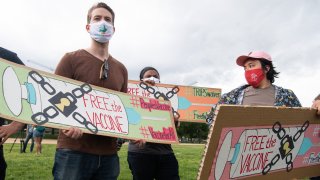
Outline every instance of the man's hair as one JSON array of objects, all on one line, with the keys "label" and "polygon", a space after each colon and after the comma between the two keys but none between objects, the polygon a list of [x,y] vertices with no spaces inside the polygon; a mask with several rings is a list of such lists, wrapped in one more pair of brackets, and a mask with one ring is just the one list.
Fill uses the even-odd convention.
[{"label": "man's hair", "polygon": [[275,67],[273,66],[272,62],[267,60],[261,59],[258,60],[261,62],[262,69],[267,70],[267,67],[265,66],[269,66],[269,70],[266,75],[267,79],[272,83],[274,83],[276,77],[277,79],[280,72],[275,71]]},{"label": "man's hair", "polygon": [[315,98],[314,100],[320,100],[320,94],[316,97]]},{"label": "man's hair", "polygon": [[98,8],[104,8],[110,12],[112,16],[112,23],[114,24],[115,17],[115,13],[114,12],[107,4],[102,2],[99,2],[95,4],[88,10],[87,19],[87,23],[89,24],[91,19],[92,13],[92,11]]},{"label": "man's hair", "polygon": [[142,80],[144,75],[147,71],[152,70],[156,71],[159,76],[160,79],[160,74],[159,73],[155,68],[151,67],[148,66],[148,67],[143,68],[140,73],[139,78],[140,76],[140,80]]}]

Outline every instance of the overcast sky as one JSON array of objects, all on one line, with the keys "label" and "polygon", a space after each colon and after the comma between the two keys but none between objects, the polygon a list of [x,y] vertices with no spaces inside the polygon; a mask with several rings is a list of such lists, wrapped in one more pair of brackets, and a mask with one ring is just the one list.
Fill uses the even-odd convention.
[{"label": "overcast sky", "polygon": [[[110,42],[110,53],[127,67],[129,74],[129,79],[137,80],[141,69],[145,66],[154,66],[160,71],[162,83],[186,85],[197,82],[196,86],[219,88],[225,93],[245,83],[244,72],[242,68],[236,65],[235,61],[237,57],[255,50],[262,50],[268,52],[272,57],[276,68],[280,73],[280,77],[276,79],[275,84],[293,90],[300,100],[303,106],[310,106],[314,97],[320,93],[320,1],[313,0],[205,0],[110,0],[105,2],[111,6],[115,12],[115,25],[116,31]],[[28,66],[43,70],[51,71],[36,64],[41,64],[54,69],[64,53],[88,47],[91,39],[85,29],[87,11],[95,1],[63,0],[5,0],[0,0],[0,46],[15,51]]]}]

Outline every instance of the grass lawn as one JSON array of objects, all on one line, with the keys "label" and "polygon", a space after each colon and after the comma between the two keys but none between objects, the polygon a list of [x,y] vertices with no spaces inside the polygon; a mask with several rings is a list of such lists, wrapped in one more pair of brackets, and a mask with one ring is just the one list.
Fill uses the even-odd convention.
[{"label": "grass lawn", "polygon": [[[44,180],[49,179],[53,179],[52,173],[51,173],[53,165],[55,150],[56,145],[43,144],[43,152],[41,155],[37,155],[34,153],[20,153],[19,143],[16,143],[13,148],[11,152],[9,152],[12,144],[5,144],[4,147],[5,158],[8,166],[7,171],[6,180],[16,180],[39,179]],[[196,177],[204,149],[204,145],[173,145],[174,151],[179,163],[179,172],[181,180],[192,180],[196,179]],[[119,153],[120,161],[120,171],[119,180],[128,180],[132,179],[130,170],[129,169],[127,161],[127,151],[128,147],[125,143]],[[29,145],[27,149],[28,151]]]}]

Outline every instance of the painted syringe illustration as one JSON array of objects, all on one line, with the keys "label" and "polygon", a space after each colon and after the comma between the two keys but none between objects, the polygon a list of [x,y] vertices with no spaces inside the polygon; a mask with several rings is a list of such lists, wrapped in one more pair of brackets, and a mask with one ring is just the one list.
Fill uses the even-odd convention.
[{"label": "painted syringe illustration", "polygon": [[[7,67],[3,74],[3,92],[6,104],[14,116],[19,116],[23,108],[23,101],[25,100],[30,106],[33,115],[30,117],[34,123],[41,125],[50,121],[52,123],[61,124],[60,119],[67,119],[67,121],[64,120],[64,124],[82,127],[84,126],[93,133],[97,133],[98,129],[96,124],[101,124],[103,131],[125,134],[128,134],[128,120],[126,110],[118,95],[95,90],[93,91],[90,85],[84,84],[80,86],[51,78],[41,76],[40,74],[35,71],[30,71],[26,82],[20,82],[17,75],[12,67]],[[104,113],[96,114],[96,109],[101,109]],[[84,114],[78,112],[86,112]]]},{"label": "painted syringe illustration", "polygon": [[[218,149],[215,161],[214,176],[215,179],[222,179],[222,176],[226,170],[230,168],[228,175],[228,178],[233,179],[252,175],[256,174],[265,175],[273,171],[281,169],[286,169],[288,172],[292,170],[294,166],[302,166],[301,163],[294,163],[294,160],[298,157],[302,159],[305,154],[313,145],[310,139],[304,136],[305,132],[308,128],[313,128],[313,124],[309,126],[309,122],[307,121],[301,126],[295,126],[283,128],[279,122],[276,122],[272,128],[264,128],[248,129],[236,128],[228,131],[224,137],[221,137],[222,142]],[[234,142],[233,134],[238,134],[238,138],[237,142]]]},{"label": "painted syringe illustration", "polygon": [[143,139],[149,142],[162,143],[178,143],[177,136],[173,118],[171,111],[171,106],[170,102],[121,92],[110,89],[89,84],[91,82],[82,82],[52,74],[43,72],[24,66],[20,66],[0,58],[0,117],[10,120],[17,121],[28,124],[40,125],[53,128],[62,129],[68,129],[71,127],[78,127],[85,133],[129,139]]},{"label": "painted syringe illustration", "polygon": [[[182,94],[191,96],[194,101],[195,97],[195,94],[201,95],[204,94],[207,98],[211,98],[216,97],[217,99],[220,95],[220,92],[217,90],[208,90],[207,88],[189,87],[173,85],[169,85],[152,86],[146,83],[142,82],[137,83],[137,84],[133,82],[128,84],[129,91],[127,91],[131,94],[137,94],[151,98],[167,100],[171,101],[172,110],[173,114],[179,119],[181,114],[179,112],[183,110],[185,114],[183,118],[189,118],[185,116],[189,108],[193,106],[192,110],[189,110],[188,114],[192,113],[193,110],[199,110],[203,113],[207,113],[214,104],[209,104],[214,102],[213,100],[209,100],[209,103],[203,103],[208,101],[208,99],[204,100],[199,96],[201,100],[198,99],[197,102],[192,102],[185,96],[181,96]],[[184,93],[179,95],[182,88]],[[198,92],[203,90],[207,91],[204,93]],[[135,90],[137,89],[142,89],[139,91]],[[197,105],[199,107],[193,107]],[[191,118],[194,119],[195,117]],[[205,110],[202,109],[205,108]]]}]

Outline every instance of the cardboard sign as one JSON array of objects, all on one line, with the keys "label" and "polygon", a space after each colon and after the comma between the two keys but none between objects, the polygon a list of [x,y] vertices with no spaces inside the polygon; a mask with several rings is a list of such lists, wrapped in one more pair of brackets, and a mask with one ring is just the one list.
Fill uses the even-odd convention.
[{"label": "cardboard sign", "polygon": [[130,80],[128,86],[128,93],[145,97],[159,99],[170,100],[173,108],[173,113],[178,117],[179,121],[194,122],[205,123],[207,114],[209,113],[212,106],[217,103],[221,95],[221,89],[200,87],[184,86],[178,85],[160,84],[156,84],[156,86],[150,86],[150,85],[140,81],[134,81]]},{"label": "cardboard sign", "polygon": [[54,128],[67,129],[71,126],[80,127],[84,132],[108,136],[119,137],[127,139],[143,139],[150,142],[173,143],[177,143],[177,135],[174,124],[173,119],[170,102],[166,101],[145,98],[140,96],[135,96],[91,85],[70,79],[36,70],[0,59],[0,116],[12,120],[28,124],[36,124]]},{"label": "cardboard sign", "polygon": [[199,169],[198,179],[208,179],[212,180],[227,179],[287,179],[320,176],[320,117],[316,117],[316,111],[308,108],[258,107],[238,106],[222,105],[217,108],[215,120],[210,130],[208,141],[205,149],[205,153]]}]

